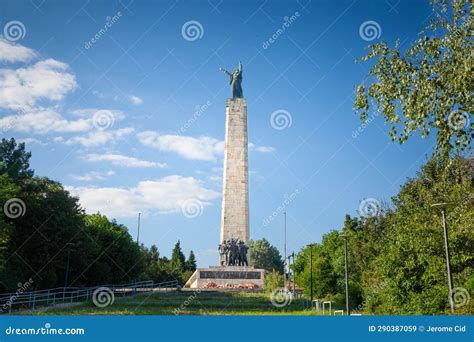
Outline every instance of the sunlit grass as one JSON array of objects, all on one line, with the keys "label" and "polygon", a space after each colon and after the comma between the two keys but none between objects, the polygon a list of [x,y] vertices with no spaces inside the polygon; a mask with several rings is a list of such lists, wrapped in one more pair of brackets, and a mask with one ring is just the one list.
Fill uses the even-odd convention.
[{"label": "sunlit grass", "polygon": [[159,293],[141,294],[131,297],[116,297],[113,304],[103,308],[96,307],[91,301],[69,307],[46,307],[34,312],[30,311],[19,312],[21,314],[32,315],[212,315],[297,315],[306,316],[319,314],[314,310],[306,309],[299,299],[286,306],[279,308],[272,305],[269,294],[265,293],[232,292],[182,291],[181,292]]}]

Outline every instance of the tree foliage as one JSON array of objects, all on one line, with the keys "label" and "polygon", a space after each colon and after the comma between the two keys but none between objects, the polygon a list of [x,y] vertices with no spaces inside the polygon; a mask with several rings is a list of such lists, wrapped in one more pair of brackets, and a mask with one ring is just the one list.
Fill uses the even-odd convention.
[{"label": "tree foliage", "polygon": [[472,41],[473,7],[469,0],[453,0],[449,2],[445,0],[433,0],[434,18],[429,26],[422,31],[419,37],[406,51],[402,51],[400,41],[396,42],[394,47],[390,47],[384,42],[372,44],[369,54],[362,58],[363,62],[376,60],[369,72],[369,86],[362,84],[358,87],[355,108],[362,122],[367,123],[369,110],[373,107],[383,114],[387,123],[391,126],[390,133],[391,139],[403,143],[415,132],[420,132],[424,138],[434,129],[437,133],[437,141],[436,154],[448,154],[454,149],[461,151],[468,147],[472,141],[474,122],[471,122],[474,111],[474,84],[472,80],[474,61]]},{"label": "tree foliage", "polygon": [[197,267],[194,253],[190,253],[190,259],[186,261],[179,245],[171,261],[165,257],[161,258],[157,247],[153,245],[148,249],[135,243],[125,226],[100,214],[87,215],[78,203],[78,199],[71,196],[60,183],[44,177],[35,177],[28,163],[32,153],[26,152],[24,144],[17,144],[14,139],[0,141],[0,203],[2,207],[11,199],[24,204],[19,216],[7,215],[5,209],[0,223],[0,291],[4,290],[16,291],[19,283],[23,283],[28,279],[34,279],[33,288],[41,289],[66,286],[66,272],[69,259],[69,268],[67,285],[76,287],[128,282],[143,279],[162,281],[178,279],[180,281],[185,281],[184,264],[190,269]]},{"label": "tree foliage", "polygon": [[283,273],[284,264],[280,253],[276,247],[270,244],[267,240],[263,238],[264,239],[252,241],[254,240],[250,240],[249,244],[250,252],[250,266],[257,268],[265,269],[270,272],[274,271],[274,270],[280,273]]},{"label": "tree foliage", "polygon": [[[472,227],[474,220],[474,161],[460,158],[450,160],[443,157],[435,157],[424,165],[415,178],[407,180],[397,195],[392,198],[393,206],[382,209],[379,215],[368,217],[346,217],[342,231],[333,231],[323,236],[322,242],[313,246],[313,295],[317,298],[334,300],[339,307],[345,303],[344,272],[344,241],[342,234],[346,237],[348,248],[349,288],[350,308],[354,311],[363,311],[381,314],[424,314],[449,313],[447,277],[443,230],[439,210],[432,209],[431,204],[442,202],[451,203],[447,210],[452,273],[455,287],[473,297],[474,293],[474,237]],[[299,251],[295,264],[296,280],[299,285],[305,287],[305,291],[309,296],[309,247]],[[471,314],[474,308],[467,302],[456,310]]]}]

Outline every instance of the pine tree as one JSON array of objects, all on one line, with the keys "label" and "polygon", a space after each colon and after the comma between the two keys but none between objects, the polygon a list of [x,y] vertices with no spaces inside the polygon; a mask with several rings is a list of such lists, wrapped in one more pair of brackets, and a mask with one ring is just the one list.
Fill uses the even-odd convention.
[{"label": "pine tree", "polygon": [[195,271],[196,269],[196,258],[194,253],[191,249],[188,259],[186,260],[185,267],[186,271]]},{"label": "pine tree", "polygon": [[173,270],[178,273],[182,273],[184,271],[185,261],[185,257],[181,249],[180,243],[179,239],[173,248],[171,260],[171,265]]}]

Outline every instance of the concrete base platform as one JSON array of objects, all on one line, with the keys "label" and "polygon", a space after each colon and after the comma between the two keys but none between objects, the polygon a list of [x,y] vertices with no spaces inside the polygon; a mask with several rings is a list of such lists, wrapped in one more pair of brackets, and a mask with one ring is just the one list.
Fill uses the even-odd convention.
[{"label": "concrete base platform", "polygon": [[220,288],[237,289],[261,289],[264,285],[265,269],[257,269],[247,266],[212,266],[208,268],[198,268],[185,284],[186,288],[216,289]]}]

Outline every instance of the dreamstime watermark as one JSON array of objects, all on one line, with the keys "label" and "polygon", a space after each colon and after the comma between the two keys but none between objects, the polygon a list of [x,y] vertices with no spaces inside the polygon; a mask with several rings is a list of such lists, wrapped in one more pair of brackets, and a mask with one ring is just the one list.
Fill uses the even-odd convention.
[{"label": "dreamstime watermark", "polygon": [[194,218],[198,216],[201,216],[203,212],[203,204],[200,200],[192,198],[193,199],[188,199],[183,202],[181,206],[181,210],[183,214],[186,218]]},{"label": "dreamstime watermark", "polygon": [[22,294],[29,288],[30,288],[34,281],[31,277],[24,283],[18,283],[16,292],[4,303],[0,309],[0,312],[3,312],[9,309],[14,303],[18,297]]},{"label": "dreamstime watermark", "polygon": [[193,114],[192,117],[187,120],[185,124],[181,126],[179,130],[181,132],[179,133],[184,133],[202,116],[212,104],[213,103],[209,100],[203,105],[197,105]]},{"label": "dreamstime watermark", "polygon": [[96,289],[95,289],[92,296],[92,300],[94,304],[98,307],[102,308],[113,304],[115,298],[113,290],[107,287],[100,287]]},{"label": "dreamstime watermark", "polygon": [[277,288],[272,291],[270,298],[272,305],[278,308],[281,308],[290,305],[292,301],[292,296],[290,292],[284,288]]},{"label": "dreamstime watermark", "polygon": [[357,127],[352,133],[352,138],[355,139],[370,125],[375,118],[379,116],[379,111],[376,111],[376,112],[369,116],[366,121]]},{"label": "dreamstime watermark", "polygon": [[293,15],[283,17],[284,21],[280,28],[277,29],[262,45],[263,49],[267,49],[289,28],[300,16],[300,14],[297,10]]},{"label": "dreamstime watermark", "polygon": [[458,110],[454,110],[448,117],[448,124],[453,130],[458,131],[464,130],[470,127],[470,118],[468,113]]},{"label": "dreamstime watermark", "polygon": [[201,287],[196,290],[194,291],[193,292],[179,307],[174,309],[173,311],[174,315],[178,315],[190,305],[197,297],[202,291]]},{"label": "dreamstime watermark", "polygon": [[366,41],[372,41],[381,37],[382,31],[381,27],[378,22],[371,20],[362,23],[359,28],[359,34],[362,39]]},{"label": "dreamstime watermark", "polygon": [[44,327],[36,328],[17,328],[10,326],[5,329],[5,334],[8,335],[85,335],[85,328],[53,328],[50,323],[44,323]]},{"label": "dreamstime watermark", "polygon": [[8,40],[14,42],[24,38],[26,34],[26,28],[24,24],[20,21],[16,20],[12,21],[10,21],[4,25],[4,38]]},{"label": "dreamstime watermark", "polygon": [[452,295],[453,303],[455,308],[460,308],[469,304],[470,300],[470,296],[469,292],[466,288],[458,287],[457,287],[452,289]]},{"label": "dreamstime watermark", "polygon": [[286,110],[282,109],[278,109],[272,113],[270,119],[270,123],[273,128],[277,130],[283,130],[292,126],[292,117],[290,113]]},{"label": "dreamstime watermark", "polygon": [[110,16],[106,17],[106,22],[103,27],[99,29],[95,35],[88,41],[84,43],[84,47],[87,51],[89,49],[105,35],[108,31],[122,16],[123,15],[121,11],[118,11],[116,14],[111,17]]},{"label": "dreamstime watermark", "polygon": [[263,227],[267,227],[271,222],[275,220],[275,218],[285,211],[288,205],[292,203],[300,193],[299,189],[295,189],[290,195],[286,194],[285,193],[283,202],[272,212],[272,214],[265,218],[262,222]]},{"label": "dreamstime watermark", "polygon": [[359,214],[362,216],[367,218],[372,217],[379,216],[381,212],[381,204],[377,199],[373,198],[369,198],[362,200],[359,205]]},{"label": "dreamstime watermark", "polygon": [[194,20],[190,20],[183,24],[181,31],[182,36],[185,40],[190,41],[195,41],[202,38],[204,34],[204,29],[202,25],[199,21]]},{"label": "dreamstime watermark", "polygon": [[114,115],[111,111],[107,110],[100,110],[96,112],[95,112],[92,119],[93,125],[93,126],[99,130],[105,130],[112,127],[115,121],[115,119]]},{"label": "dreamstime watermark", "polygon": [[6,216],[11,219],[15,219],[25,215],[26,211],[26,206],[23,200],[22,200],[18,198],[11,198],[4,203],[3,209],[5,216]]}]

